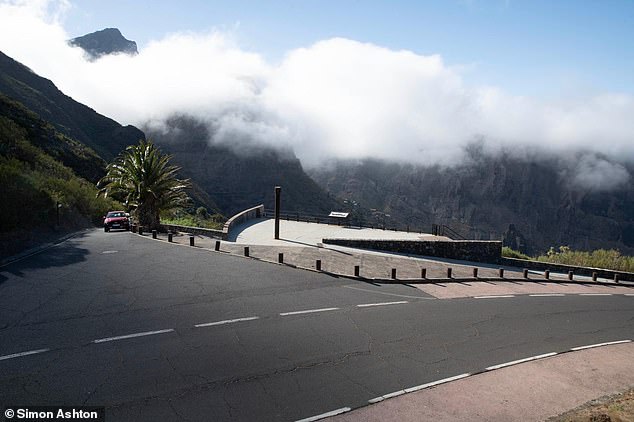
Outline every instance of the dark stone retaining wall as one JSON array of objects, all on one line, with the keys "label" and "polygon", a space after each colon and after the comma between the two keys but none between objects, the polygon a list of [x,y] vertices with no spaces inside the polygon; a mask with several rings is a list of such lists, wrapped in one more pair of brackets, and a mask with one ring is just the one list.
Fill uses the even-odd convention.
[{"label": "dark stone retaining wall", "polygon": [[323,243],[356,248],[387,251],[436,257],[488,263],[500,263],[502,241],[477,241],[473,240],[455,241],[428,241],[406,240],[382,240],[360,239],[323,239]]},{"label": "dark stone retaining wall", "polygon": [[223,230],[210,229],[198,227],[183,226],[177,225],[165,224],[161,224],[162,231],[167,231],[187,233],[198,235],[207,236],[215,238],[222,238],[223,234]]},{"label": "dark stone retaining wall", "polygon": [[587,276],[592,276],[593,272],[596,272],[598,277],[602,278],[613,279],[615,274],[618,274],[619,280],[628,281],[634,281],[634,273],[625,272],[602,269],[586,267],[582,267],[536,261],[511,258],[506,258],[502,257],[500,262],[501,264],[514,267],[525,268],[531,270],[541,271],[550,270],[550,271],[567,273],[572,270],[575,274]]}]

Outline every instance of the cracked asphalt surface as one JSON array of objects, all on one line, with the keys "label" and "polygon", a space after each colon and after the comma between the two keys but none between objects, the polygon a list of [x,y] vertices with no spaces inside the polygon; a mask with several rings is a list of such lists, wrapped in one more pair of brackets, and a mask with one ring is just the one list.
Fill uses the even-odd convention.
[{"label": "cracked asphalt surface", "polygon": [[[104,233],[95,229],[39,254],[0,268],[0,357],[42,348],[50,351],[0,361],[0,405],[105,405],[107,420],[297,420],[343,407],[357,407],[382,394],[533,355],[589,344],[631,338],[634,328],[634,299],[623,296],[518,297],[495,300],[479,300],[470,298],[434,299],[420,290],[404,285],[374,285],[198,249],[176,246],[123,232]],[[99,343],[94,340],[172,328],[166,333]],[[194,325],[257,316],[253,320],[203,327]],[[279,313],[336,307],[330,311],[283,316]],[[359,304],[399,301],[406,297],[406,303],[360,308]]]}]

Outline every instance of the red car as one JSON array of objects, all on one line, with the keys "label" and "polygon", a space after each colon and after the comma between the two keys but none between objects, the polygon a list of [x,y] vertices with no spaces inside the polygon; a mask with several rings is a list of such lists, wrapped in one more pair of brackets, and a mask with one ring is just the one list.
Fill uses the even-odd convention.
[{"label": "red car", "polygon": [[120,229],[129,230],[130,226],[129,214],[123,211],[110,211],[104,218],[104,231],[108,232],[112,229]]}]

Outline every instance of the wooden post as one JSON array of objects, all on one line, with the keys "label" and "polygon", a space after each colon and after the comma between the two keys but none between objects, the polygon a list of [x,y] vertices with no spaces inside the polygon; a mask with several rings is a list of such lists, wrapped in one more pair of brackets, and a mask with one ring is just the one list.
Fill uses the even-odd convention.
[{"label": "wooden post", "polygon": [[276,185],[275,190],[275,230],[274,237],[275,239],[279,239],[279,230],[280,216],[281,194],[281,187]]}]

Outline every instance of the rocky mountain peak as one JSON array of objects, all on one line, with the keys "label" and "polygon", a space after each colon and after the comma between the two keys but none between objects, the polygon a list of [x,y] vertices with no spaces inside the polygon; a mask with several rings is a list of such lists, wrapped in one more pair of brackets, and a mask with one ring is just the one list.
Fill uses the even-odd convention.
[{"label": "rocky mountain peak", "polygon": [[105,55],[121,53],[132,55],[138,54],[138,51],[136,42],[126,39],[117,28],[108,28],[98,31],[72,39],[68,42],[72,45],[80,47],[94,60]]}]

